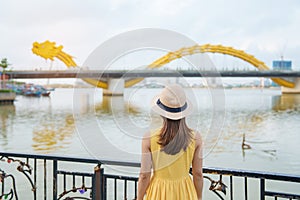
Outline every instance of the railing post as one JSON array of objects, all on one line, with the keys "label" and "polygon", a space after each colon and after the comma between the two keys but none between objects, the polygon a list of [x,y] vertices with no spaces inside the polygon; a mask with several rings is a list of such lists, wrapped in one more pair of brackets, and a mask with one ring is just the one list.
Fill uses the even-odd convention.
[{"label": "railing post", "polygon": [[2,196],[4,194],[4,190],[5,188],[4,187],[5,183],[5,179],[4,178],[0,181],[2,181],[2,185],[1,194]]},{"label": "railing post", "polygon": [[104,181],[103,177],[104,169],[100,167],[102,166],[99,163],[94,169],[95,176],[95,180],[93,188],[94,192],[93,192],[95,196],[94,197],[93,199],[98,200],[102,200],[106,199],[104,197]]},{"label": "railing post", "polygon": [[261,178],[260,181],[260,200],[265,200],[265,179]]},{"label": "railing post", "polygon": [[53,200],[57,200],[57,160],[53,160]]}]

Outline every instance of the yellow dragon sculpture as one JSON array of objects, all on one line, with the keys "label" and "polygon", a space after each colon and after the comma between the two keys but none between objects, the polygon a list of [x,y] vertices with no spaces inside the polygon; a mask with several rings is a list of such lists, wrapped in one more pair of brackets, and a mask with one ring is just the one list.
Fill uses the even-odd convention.
[{"label": "yellow dragon sculpture", "polygon": [[75,67],[77,66],[75,62],[73,61],[73,57],[70,55],[62,51],[63,47],[62,45],[58,46],[58,47],[54,45],[56,44],[55,42],[51,42],[47,40],[46,41],[42,43],[34,42],[33,45],[32,52],[37,55],[42,57],[45,59],[49,59],[53,61],[55,57],[62,61],[67,67]]}]

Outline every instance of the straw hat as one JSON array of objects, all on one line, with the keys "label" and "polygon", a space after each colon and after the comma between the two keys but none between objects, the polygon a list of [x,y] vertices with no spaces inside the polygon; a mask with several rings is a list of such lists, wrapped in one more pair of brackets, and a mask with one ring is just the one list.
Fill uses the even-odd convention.
[{"label": "straw hat", "polygon": [[164,88],[161,93],[153,98],[152,103],[152,110],[158,114],[162,116],[170,119],[177,120],[185,117],[192,113],[192,106],[191,102],[187,99],[185,93],[183,89],[180,85],[176,84],[172,84],[174,85],[169,85]]}]

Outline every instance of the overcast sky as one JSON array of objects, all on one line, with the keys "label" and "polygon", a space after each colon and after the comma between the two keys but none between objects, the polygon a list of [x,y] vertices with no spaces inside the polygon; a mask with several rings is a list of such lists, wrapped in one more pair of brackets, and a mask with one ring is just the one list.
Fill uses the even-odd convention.
[{"label": "overcast sky", "polygon": [[[117,0],[104,1],[98,0],[19,0],[0,0],[0,30],[1,34],[0,43],[0,58],[6,57],[14,69],[31,69],[49,67],[49,63],[30,52],[34,41],[42,42],[46,40],[54,41],[59,45],[64,45],[64,51],[75,57],[75,61],[78,65],[82,64],[90,53],[99,45],[113,36],[123,32],[141,28],[161,28],[176,31],[189,37],[200,44],[220,44],[244,50],[271,66],[272,59],[280,59],[281,54],[286,59],[293,61],[294,69],[300,70],[300,0],[250,0],[246,1],[236,0],[159,0],[143,1],[135,0],[131,1]],[[62,62],[56,60],[53,65],[63,66]]]}]

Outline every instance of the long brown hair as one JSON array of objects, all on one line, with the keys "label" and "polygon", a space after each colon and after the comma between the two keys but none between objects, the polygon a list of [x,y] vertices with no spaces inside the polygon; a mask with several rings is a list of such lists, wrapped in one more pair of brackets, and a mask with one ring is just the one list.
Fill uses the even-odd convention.
[{"label": "long brown hair", "polygon": [[192,139],[192,129],[189,128],[186,123],[185,118],[180,119],[178,120],[174,120],[163,117],[162,116],[163,120],[163,127],[162,127],[159,135],[158,144],[161,145],[163,151],[168,154],[174,155],[181,151],[182,149],[185,151],[190,143]]}]

